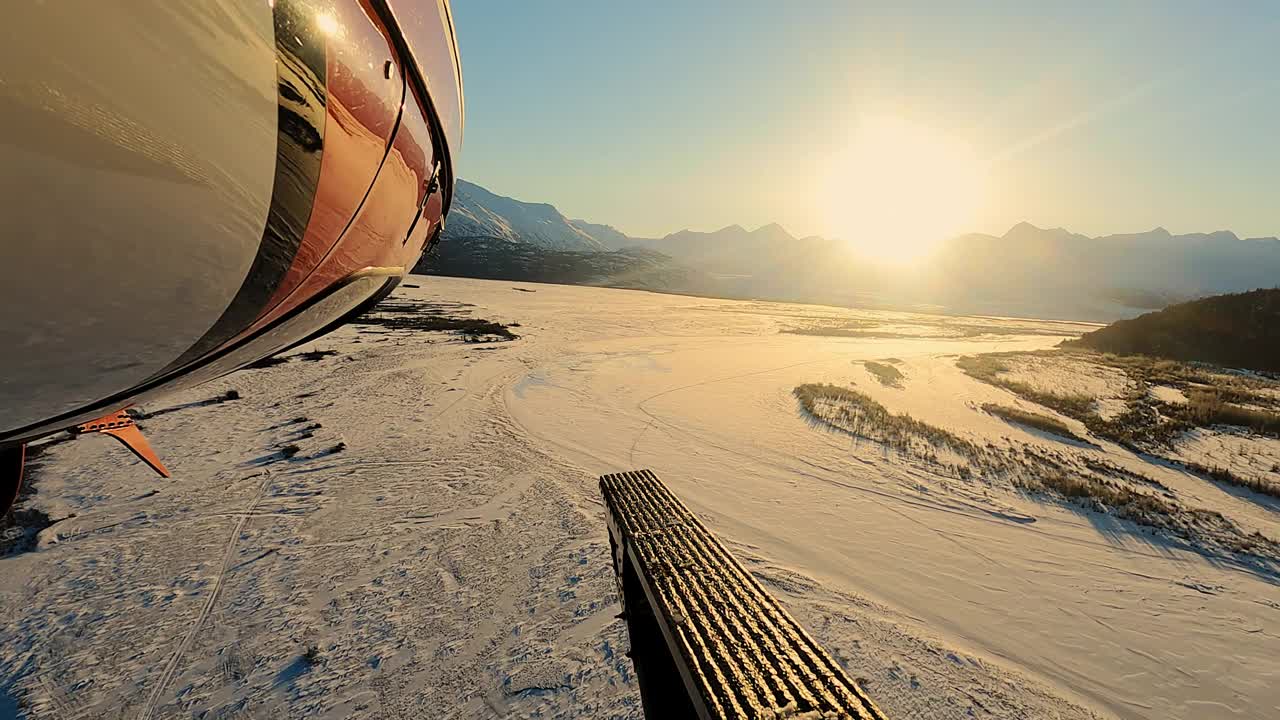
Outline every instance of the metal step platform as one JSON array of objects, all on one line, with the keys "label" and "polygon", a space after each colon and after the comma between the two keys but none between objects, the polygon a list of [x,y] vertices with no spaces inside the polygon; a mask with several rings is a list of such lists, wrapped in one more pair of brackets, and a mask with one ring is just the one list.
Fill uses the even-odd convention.
[{"label": "metal step platform", "polygon": [[602,475],[600,486],[607,507],[613,557],[632,646],[631,652],[647,718],[716,720],[759,719],[884,719],[884,715],[834,660],[733,557],[697,517],[649,470]]}]

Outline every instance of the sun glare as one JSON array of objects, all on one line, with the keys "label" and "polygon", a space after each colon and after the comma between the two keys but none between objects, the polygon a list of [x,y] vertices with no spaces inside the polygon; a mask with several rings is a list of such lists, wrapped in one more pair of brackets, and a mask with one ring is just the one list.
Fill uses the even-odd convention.
[{"label": "sun glare", "polygon": [[329,12],[322,12],[317,14],[315,19],[318,30],[324,35],[332,37],[338,36],[341,29],[340,24],[336,16]]},{"label": "sun glare", "polygon": [[831,228],[869,257],[888,263],[907,264],[923,255],[941,241],[970,229],[986,195],[985,166],[970,147],[937,131],[895,119],[877,119],[860,123],[847,149],[834,159],[828,184]]}]

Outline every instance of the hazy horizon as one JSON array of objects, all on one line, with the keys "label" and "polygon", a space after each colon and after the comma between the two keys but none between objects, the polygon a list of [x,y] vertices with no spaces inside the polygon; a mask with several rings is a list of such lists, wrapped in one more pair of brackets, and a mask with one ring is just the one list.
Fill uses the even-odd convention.
[{"label": "hazy horizon", "polygon": [[[750,233],[774,225],[782,228],[784,232],[796,238],[818,236],[835,240],[846,239],[840,237],[795,232],[783,223],[776,221],[768,221],[755,225],[737,222],[713,226],[707,224],[674,228],[654,234],[646,235],[631,232],[606,218],[583,217],[567,212],[556,203],[541,198],[516,196],[504,191],[467,178],[459,179],[480,186],[494,194],[522,202],[534,204],[545,203],[555,207],[570,220],[610,226],[630,237],[644,239],[656,239],[686,231],[705,234],[711,234],[737,226]],[[1143,234],[1163,230],[1173,236],[1230,232],[1242,240],[1257,240],[1280,239],[1280,231],[1266,235],[1248,235],[1230,227],[1206,228],[1172,228],[1165,224],[1138,229],[1119,229],[1097,233],[1085,233],[1070,227],[1045,225],[1026,219],[1018,220],[1001,230],[963,230],[944,239],[971,234],[981,234],[1003,237],[1019,225],[1026,224],[1045,231],[1063,230],[1096,239],[1110,236]]]},{"label": "hazy horizon", "polygon": [[795,3],[784,9],[762,2],[551,8],[476,1],[454,5],[467,89],[468,127],[459,174],[505,195],[555,204],[566,216],[613,225],[630,236],[658,237],[683,228],[755,227],[776,222],[792,233],[857,240],[889,228],[904,235],[885,244],[915,248],[964,231],[1000,235],[1020,221],[1095,236],[1168,228],[1174,234],[1230,229],[1242,238],[1280,235],[1280,211],[1268,195],[1280,182],[1280,147],[1267,141],[1280,103],[1274,68],[1280,52],[1271,40],[1280,24],[1280,8],[1259,3],[1221,7],[1188,3],[1136,2],[1120,8],[995,6],[935,8],[916,3]]}]

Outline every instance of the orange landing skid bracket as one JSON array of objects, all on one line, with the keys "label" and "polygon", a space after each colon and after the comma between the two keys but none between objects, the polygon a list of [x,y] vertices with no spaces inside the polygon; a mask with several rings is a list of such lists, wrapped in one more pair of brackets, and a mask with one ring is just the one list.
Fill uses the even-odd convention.
[{"label": "orange landing skid bracket", "polygon": [[120,441],[141,460],[166,479],[171,477],[171,473],[160,460],[131,417],[125,411],[118,411],[77,427],[76,432],[81,433],[97,432],[106,434]]}]

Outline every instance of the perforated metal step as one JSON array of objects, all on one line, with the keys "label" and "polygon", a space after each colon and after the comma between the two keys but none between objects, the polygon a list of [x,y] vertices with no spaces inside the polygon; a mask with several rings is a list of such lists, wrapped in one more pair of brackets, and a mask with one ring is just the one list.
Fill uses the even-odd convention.
[{"label": "perforated metal step", "polygon": [[687,716],[707,719],[832,718],[883,720],[883,714],[843,670],[738,562],[705,526],[650,470],[605,475],[599,479],[607,509],[617,571],[632,640],[632,650],[647,715],[652,719]]}]

